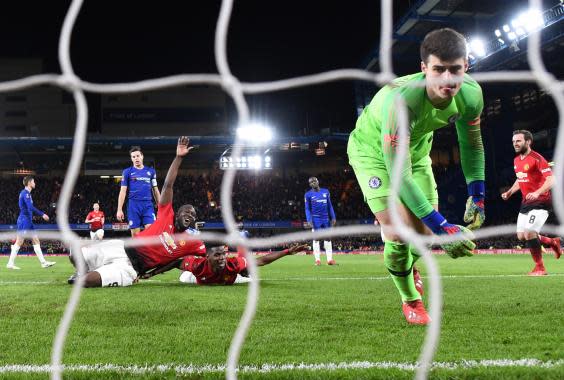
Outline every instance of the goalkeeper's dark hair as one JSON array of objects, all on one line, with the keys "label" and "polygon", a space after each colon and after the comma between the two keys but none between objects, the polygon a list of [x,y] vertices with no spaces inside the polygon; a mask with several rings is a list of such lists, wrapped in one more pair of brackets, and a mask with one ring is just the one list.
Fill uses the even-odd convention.
[{"label": "goalkeeper's dark hair", "polygon": [[143,153],[140,146],[132,146],[129,151],[130,154],[137,151],[141,153],[143,156]]},{"label": "goalkeeper's dark hair", "polygon": [[23,178],[23,182],[22,180],[24,186],[27,186],[33,179],[34,181],[34,177],[31,175],[27,175]]},{"label": "goalkeeper's dark hair", "polygon": [[460,58],[467,59],[468,53],[466,40],[464,36],[451,28],[442,28],[431,32],[426,35],[420,47],[420,54],[421,60],[425,63],[427,63],[430,55],[434,55],[443,61],[453,61]]},{"label": "goalkeeper's dark hair", "polygon": [[513,136],[517,135],[518,134],[523,134],[525,141],[530,141],[532,144],[533,140],[533,136],[531,132],[527,130],[516,130],[514,131],[513,132]]}]

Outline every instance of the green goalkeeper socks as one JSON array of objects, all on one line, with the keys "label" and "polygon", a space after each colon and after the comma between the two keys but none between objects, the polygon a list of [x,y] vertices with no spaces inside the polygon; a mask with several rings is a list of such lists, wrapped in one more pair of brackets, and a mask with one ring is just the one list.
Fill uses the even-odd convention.
[{"label": "green goalkeeper socks", "polygon": [[386,241],[384,249],[384,262],[401,296],[403,302],[416,300],[421,298],[415,287],[413,276],[412,267],[414,261],[408,245]]},{"label": "green goalkeeper socks", "polygon": [[410,244],[409,247],[409,252],[413,260],[413,265],[420,259],[421,255],[416,249],[413,245]]}]

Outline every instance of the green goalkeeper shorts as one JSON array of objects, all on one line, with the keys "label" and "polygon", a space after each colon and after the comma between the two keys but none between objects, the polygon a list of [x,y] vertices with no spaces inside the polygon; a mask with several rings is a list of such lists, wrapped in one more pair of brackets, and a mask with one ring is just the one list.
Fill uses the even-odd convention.
[{"label": "green goalkeeper shorts", "polygon": [[[349,155],[349,163],[352,166],[366,202],[373,213],[380,212],[388,208],[388,198],[391,193],[391,184],[388,172],[383,161],[373,157],[361,156],[363,157],[353,156]],[[438,199],[437,186],[434,177],[431,165],[431,161],[429,157],[425,157],[412,165],[412,174],[414,181],[419,187],[429,202],[433,205],[438,205]]]}]

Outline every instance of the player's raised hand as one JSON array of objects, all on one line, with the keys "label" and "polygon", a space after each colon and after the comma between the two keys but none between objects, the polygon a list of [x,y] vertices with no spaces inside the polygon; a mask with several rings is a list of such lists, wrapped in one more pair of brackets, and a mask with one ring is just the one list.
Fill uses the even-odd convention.
[{"label": "player's raised hand", "polygon": [[49,216],[47,214],[43,214],[42,217],[45,221],[49,221]]},{"label": "player's raised hand", "polygon": [[309,249],[309,247],[308,245],[304,243],[305,244],[300,244],[294,245],[289,248],[288,249],[288,254],[293,254]]},{"label": "player's raised hand", "polygon": [[189,145],[189,139],[187,136],[183,136],[178,139],[178,143],[176,153],[176,155],[182,157],[186,156],[189,152],[191,150],[195,147]]}]

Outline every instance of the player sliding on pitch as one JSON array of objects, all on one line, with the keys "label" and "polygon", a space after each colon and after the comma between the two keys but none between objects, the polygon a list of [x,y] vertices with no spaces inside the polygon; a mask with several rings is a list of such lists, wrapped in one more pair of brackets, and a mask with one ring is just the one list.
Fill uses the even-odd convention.
[{"label": "player sliding on pitch", "polygon": [[[243,251],[239,251],[237,257],[228,257],[227,247],[224,245],[213,246],[208,248],[205,257],[201,257],[189,256],[179,260],[141,277],[148,278],[175,268],[180,269],[184,271],[180,279],[181,282],[190,283],[196,283],[200,285],[231,285],[235,283],[246,282],[250,281],[247,262]],[[255,260],[258,267],[267,265],[285,256],[294,254],[309,248],[305,243],[301,245],[295,245],[285,250],[272,252],[261,256],[257,256]]]},{"label": "player sliding on pitch", "polygon": [[[475,245],[471,240],[471,232],[464,227],[449,223],[438,211],[438,195],[432,170],[430,154],[434,130],[455,124],[459,142],[462,168],[467,182],[469,195],[464,220],[474,228],[480,227],[485,220],[484,207],[485,186],[484,181],[484,153],[480,129],[480,116],[483,106],[482,92],[479,84],[466,74],[468,67],[466,39],[453,29],[444,28],[427,34],[420,48],[422,72],[398,78],[378,92],[360,116],[349,139],[347,153],[365,199],[382,228],[383,238],[385,242],[384,261],[401,296],[403,313],[408,323],[426,325],[430,320],[414,283],[412,267],[420,256],[413,246],[401,240],[391,224],[391,217],[388,208],[392,176],[401,176],[398,207],[404,222],[421,234],[460,235],[461,241],[442,244],[443,249],[453,258],[471,256]],[[409,147],[405,165],[400,172],[392,172],[393,163],[396,157],[399,141],[398,110],[395,103],[398,97],[406,104],[408,116]],[[426,82],[424,87],[411,87],[425,79],[447,81],[440,84]]]},{"label": "player sliding on pitch", "polygon": [[172,207],[173,195],[173,186],[183,159],[192,148],[187,137],[179,137],[175,158],[171,164],[164,182],[159,202],[157,219],[150,227],[135,235],[134,239],[146,237],[159,237],[159,242],[125,249],[123,240],[110,240],[82,248],[79,256],[71,255],[71,261],[83,259],[87,267],[84,287],[128,286],[137,279],[138,275],[143,275],[184,257],[191,255],[204,255],[206,251],[204,243],[194,237],[195,231],[196,211],[192,205],[183,205],[175,213]]}]

